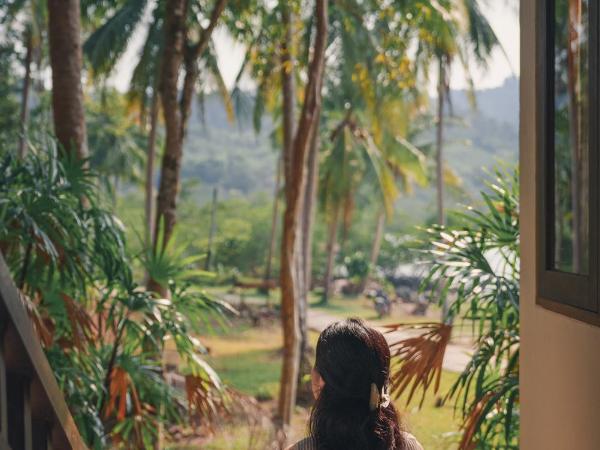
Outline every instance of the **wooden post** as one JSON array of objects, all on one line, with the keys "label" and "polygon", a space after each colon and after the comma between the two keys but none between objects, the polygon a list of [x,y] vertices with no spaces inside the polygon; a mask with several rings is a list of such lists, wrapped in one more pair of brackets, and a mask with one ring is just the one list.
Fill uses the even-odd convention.
[{"label": "wooden post", "polygon": [[211,269],[213,256],[213,242],[216,231],[216,211],[218,199],[218,188],[214,186],[213,190],[211,212],[211,217],[209,233],[207,255],[205,265],[205,270],[208,271]]},{"label": "wooden post", "polygon": [[6,371],[6,367],[4,357],[3,342],[4,328],[4,324],[0,323],[0,448],[5,448],[8,444],[8,437],[7,430],[8,426],[7,421],[7,392]]},{"label": "wooden post", "polygon": [[23,386],[23,421],[24,443],[24,450],[33,450],[33,433],[32,418],[30,390],[30,386],[31,384],[29,380],[25,379],[22,380]]}]

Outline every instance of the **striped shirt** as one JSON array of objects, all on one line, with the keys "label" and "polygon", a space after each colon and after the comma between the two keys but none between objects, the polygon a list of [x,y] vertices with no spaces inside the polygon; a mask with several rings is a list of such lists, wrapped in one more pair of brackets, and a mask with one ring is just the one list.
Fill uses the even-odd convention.
[{"label": "striped shirt", "polygon": [[[401,432],[404,440],[404,448],[401,450],[423,450],[423,448],[414,436],[409,433]],[[288,450],[318,450],[313,439],[309,437],[297,443]]]}]

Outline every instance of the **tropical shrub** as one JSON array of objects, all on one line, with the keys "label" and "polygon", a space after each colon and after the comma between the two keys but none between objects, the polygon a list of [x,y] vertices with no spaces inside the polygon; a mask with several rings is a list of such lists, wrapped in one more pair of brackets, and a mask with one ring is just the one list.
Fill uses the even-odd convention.
[{"label": "tropical shrub", "polygon": [[367,255],[362,252],[358,251],[349,256],[344,257],[344,266],[349,277],[353,284],[360,284],[364,282],[368,276],[370,272],[370,263]]},{"label": "tropical shrub", "polygon": [[[223,317],[228,306],[209,297],[195,286],[181,279],[175,267],[193,278],[202,274],[187,270],[186,260],[178,257],[178,252],[169,248],[150,259],[145,252],[139,260],[157,281],[168,284],[169,298],[161,298],[136,283],[125,248],[124,230],[118,219],[103,206],[98,194],[96,175],[81,161],[60,155],[54,144],[41,150],[32,147],[26,160],[19,161],[8,151],[0,158],[0,249],[22,294],[51,365],[63,390],[81,434],[91,448],[119,446],[130,448],[153,448],[161,422],[168,425],[183,424],[189,417],[205,422],[227,407],[225,391],[217,375],[203,359],[204,347],[194,336],[206,324]],[[175,389],[167,380],[162,357],[166,349],[176,354],[179,377],[186,389]]]},{"label": "tropical shrub", "polygon": [[[391,390],[398,396],[406,391],[410,402],[420,388],[423,395],[429,390],[438,391],[445,349],[450,339],[453,323],[471,323],[475,338],[475,351],[470,361],[446,396],[445,400],[454,400],[456,410],[461,416],[463,433],[459,448],[464,449],[517,449],[519,444],[519,291],[519,196],[518,173],[496,170],[494,179],[482,194],[483,204],[478,208],[470,208],[460,215],[464,224],[459,227],[430,229],[432,268],[424,284],[441,305],[447,298],[450,302],[447,324],[424,324],[414,327],[425,331],[421,336],[402,340],[391,345],[395,365]],[[404,325],[395,325],[390,329],[398,329]]]}]

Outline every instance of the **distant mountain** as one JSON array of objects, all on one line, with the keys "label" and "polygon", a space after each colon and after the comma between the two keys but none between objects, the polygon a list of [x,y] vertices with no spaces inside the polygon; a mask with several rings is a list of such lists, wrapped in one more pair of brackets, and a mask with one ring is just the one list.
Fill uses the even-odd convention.
[{"label": "distant mountain", "polygon": [[[183,166],[184,189],[188,189],[202,203],[208,200],[211,191],[205,187],[220,186],[221,197],[250,195],[257,192],[271,192],[273,188],[277,154],[271,143],[272,121],[265,117],[262,132],[256,135],[249,119],[230,123],[221,99],[214,95],[208,95],[205,101],[204,112],[197,104],[193,106],[185,147]],[[494,166],[499,160],[514,164],[518,161],[518,104],[519,90],[518,78],[509,78],[502,86],[476,92],[476,109],[470,105],[467,93],[461,90],[452,91],[453,117],[447,117],[445,132],[445,155],[447,163],[463,181],[461,188],[452,196],[457,202],[476,197],[486,176],[482,169]],[[418,191],[414,198],[406,200],[422,212],[433,208],[433,190],[427,189]],[[434,122],[432,118],[431,130],[419,139],[423,143],[431,144],[434,139]]]},{"label": "distant mountain", "polygon": [[242,118],[232,123],[228,118],[226,110],[221,99],[214,95],[210,95],[205,99],[204,110],[197,104],[193,105],[185,144],[182,171],[185,192],[186,183],[199,182],[198,186],[188,186],[188,190],[192,190],[201,203],[209,199],[210,191],[206,186],[219,186],[221,198],[239,195],[243,196],[273,189],[277,155],[271,144],[270,137],[273,127],[269,119],[265,117],[261,132],[257,134],[248,119]]},{"label": "distant mountain", "polygon": [[504,123],[518,130],[519,120],[519,79],[515,77],[511,77],[506,79],[503,85],[495,88],[478,91],[476,94],[476,100],[475,111],[470,104],[466,90],[460,90],[452,91],[451,95],[451,99],[457,115],[461,115],[479,113],[502,124]]}]

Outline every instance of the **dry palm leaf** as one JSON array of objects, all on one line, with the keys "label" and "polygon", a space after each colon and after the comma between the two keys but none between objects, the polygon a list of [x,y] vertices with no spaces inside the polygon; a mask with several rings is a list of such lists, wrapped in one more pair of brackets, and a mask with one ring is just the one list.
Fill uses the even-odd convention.
[{"label": "dry palm leaf", "polygon": [[473,406],[462,426],[463,430],[463,435],[458,449],[465,450],[474,450],[477,446],[477,442],[473,439],[479,427],[479,424],[486,409],[487,404],[495,394],[495,392],[491,391],[482,396],[484,397]]},{"label": "dry palm leaf", "polygon": [[88,344],[93,344],[97,336],[95,323],[83,306],[65,293],[61,294],[71,327],[72,339],[73,346],[80,350],[84,350]]},{"label": "dry palm leaf", "polygon": [[401,330],[425,330],[420,336],[406,338],[390,344],[390,348],[392,360],[391,387],[391,393],[397,399],[410,387],[408,398],[406,403],[409,404],[418,388],[421,387],[423,392],[419,407],[423,405],[425,396],[435,379],[434,393],[438,392],[439,388],[443,362],[446,349],[451,336],[452,326],[441,323],[425,323],[421,324],[400,324],[386,326],[388,333]]},{"label": "dry palm leaf", "polygon": [[117,414],[117,419],[119,422],[125,419],[127,411],[127,399],[128,391],[131,395],[131,400],[134,410],[134,415],[141,415],[142,409],[137,392],[127,372],[121,367],[115,366],[111,372],[109,390],[109,400],[104,415],[108,419],[114,410]]},{"label": "dry palm leaf", "polygon": [[198,416],[210,423],[214,422],[217,418],[226,414],[227,410],[225,399],[225,393],[209,380],[202,376],[194,375],[185,375],[185,381],[186,391],[191,419]]}]

